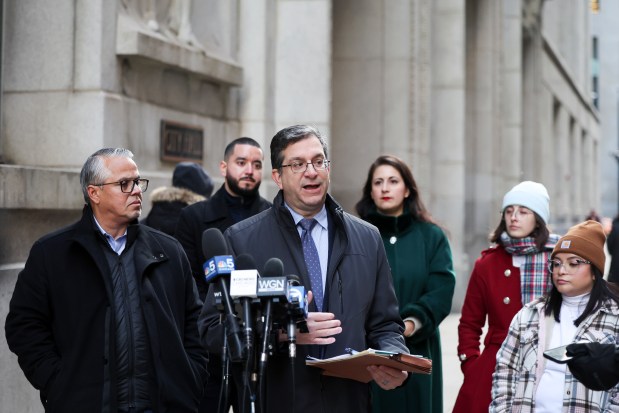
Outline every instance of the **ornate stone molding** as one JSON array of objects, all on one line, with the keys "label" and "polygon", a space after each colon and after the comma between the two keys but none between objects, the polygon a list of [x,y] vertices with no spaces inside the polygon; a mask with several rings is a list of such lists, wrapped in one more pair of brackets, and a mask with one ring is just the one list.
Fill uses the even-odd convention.
[{"label": "ornate stone molding", "polygon": [[117,30],[116,51],[117,55],[128,58],[144,59],[150,62],[182,71],[220,83],[237,86],[241,86],[243,76],[242,67],[231,59],[217,55],[206,50],[194,35],[190,24],[191,0],[121,0],[119,9]]},{"label": "ornate stone molding", "polygon": [[530,37],[534,37],[541,33],[541,25],[542,9],[544,0],[523,0],[522,5],[522,17],[523,35]]}]

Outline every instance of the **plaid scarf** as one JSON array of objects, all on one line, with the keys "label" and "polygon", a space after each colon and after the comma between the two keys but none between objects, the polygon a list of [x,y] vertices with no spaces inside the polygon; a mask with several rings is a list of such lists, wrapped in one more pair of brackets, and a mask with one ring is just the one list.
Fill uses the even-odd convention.
[{"label": "plaid scarf", "polygon": [[560,237],[551,233],[541,252],[536,248],[534,237],[527,237],[519,239],[512,238],[504,231],[500,237],[502,245],[509,254],[518,256],[525,255],[525,260],[520,269],[521,291],[521,297],[523,305],[543,295],[550,290],[552,284],[548,275],[547,263],[553,249]]}]

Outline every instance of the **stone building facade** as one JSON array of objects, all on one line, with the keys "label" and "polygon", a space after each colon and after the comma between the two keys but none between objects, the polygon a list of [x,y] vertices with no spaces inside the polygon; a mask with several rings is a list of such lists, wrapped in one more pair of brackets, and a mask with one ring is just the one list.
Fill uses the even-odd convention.
[{"label": "stone building facade", "polygon": [[[297,0],[123,0],[53,1],[22,0],[2,3],[2,55],[0,117],[0,321],[5,319],[13,286],[34,239],[77,218],[83,205],[77,173],[86,157],[102,146],[124,146],[134,151],[142,176],[151,178],[151,188],[169,183],[176,159],[162,147],[162,134],[168,126],[180,125],[185,134],[201,136],[197,160],[218,180],[217,164],[228,141],[240,136],[251,136],[263,144],[267,161],[270,138],[280,128],[299,123],[312,123],[328,135],[332,165],[331,193],[350,211],[359,197],[369,164],[381,153],[393,153],[405,159],[412,167],[428,208],[449,231],[459,283],[453,309],[460,309],[472,262],[487,243],[487,235],[498,222],[501,196],[514,184],[527,178],[545,183],[551,195],[551,224],[560,232],[599,204],[598,154],[600,121],[589,95],[589,0]],[[4,339],[0,341],[0,399],[6,411],[41,412],[36,392],[28,385]],[[272,197],[277,189],[269,180],[267,167],[263,196]],[[196,154],[194,147],[181,155]]]},{"label": "stone building facade", "polygon": [[606,217],[616,217],[619,213],[619,70],[619,56],[616,52],[619,48],[619,31],[615,28],[619,27],[619,2],[605,1],[599,3],[599,12],[591,15],[591,22],[592,48],[591,52],[592,64],[592,79],[594,79],[593,92],[596,101],[601,123],[600,132],[600,146],[599,163],[601,168],[600,185],[601,203],[599,213]]}]

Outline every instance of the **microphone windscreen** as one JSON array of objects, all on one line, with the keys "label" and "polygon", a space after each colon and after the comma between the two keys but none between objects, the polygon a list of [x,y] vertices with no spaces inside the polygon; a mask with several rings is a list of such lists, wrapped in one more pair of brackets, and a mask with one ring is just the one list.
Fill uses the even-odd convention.
[{"label": "microphone windscreen", "polygon": [[283,276],[284,271],[283,262],[278,258],[273,257],[268,260],[265,264],[264,271],[263,273],[264,277],[279,277]]},{"label": "microphone windscreen", "polygon": [[209,228],[203,232],[202,237],[202,251],[204,255],[207,259],[212,257],[225,255],[229,255],[227,245],[222,233],[219,229],[215,228]]},{"label": "microphone windscreen", "polygon": [[240,254],[235,260],[235,269],[238,270],[249,270],[256,269],[256,264],[253,258],[250,254],[244,253],[245,254]]}]

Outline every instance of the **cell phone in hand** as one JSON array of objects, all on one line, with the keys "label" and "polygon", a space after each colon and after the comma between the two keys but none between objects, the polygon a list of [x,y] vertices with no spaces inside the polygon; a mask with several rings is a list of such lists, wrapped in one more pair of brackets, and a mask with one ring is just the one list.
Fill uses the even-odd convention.
[{"label": "cell phone in hand", "polygon": [[573,358],[567,355],[566,351],[567,345],[562,346],[551,349],[544,351],[543,356],[548,359],[557,363],[562,364],[566,363]]}]

